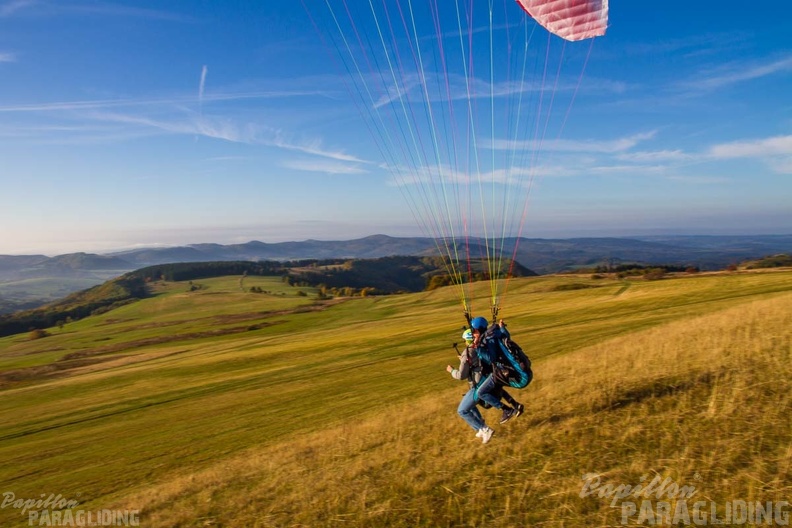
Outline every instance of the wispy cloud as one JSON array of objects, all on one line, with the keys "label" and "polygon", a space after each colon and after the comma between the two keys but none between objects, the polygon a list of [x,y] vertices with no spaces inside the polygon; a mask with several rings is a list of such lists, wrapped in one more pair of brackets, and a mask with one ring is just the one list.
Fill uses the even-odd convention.
[{"label": "wispy cloud", "polygon": [[368,171],[360,166],[361,165],[329,160],[301,159],[303,160],[291,160],[283,162],[281,165],[286,168],[310,172],[316,172],[329,174],[350,175],[367,173]]},{"label": "wispy cloud", "polygon": [[616,158],[620,160],[641,163],[648,163],[662,161],[684,161],[689,160],[695,157],[693,154],[687,153],[680,150],[662,150],[660,151],[646,151],[622,153],[617,155]]},{"label": "wispy cloud", "polygon": [[294,151],[343,162],[366,163],[364,160],[340,150],[327,149],[320,139],[308,138],[295,138],[280,130],[252,123],[239,123],[228,118],[210,117],[189,113],[180,118],[160,119],[149,117],[106,112],[92,115],[98,120],[151,128],[171,134],[196,135],[214,139],[219,139],[231,142],[272,147],[290,151]]},{"label": "wispy cloud", "polygon": [[86,4],[57,6],[62,10],[83,15],[93,15],[135,18],[141,18],[187,22],[195,20],[192,16],[174,12],[112,4]]},{"label": "wispy cloud", "polygon": [[540,142],[536,141],[518,141],[508,140],[482,141],[479,145],[496,150],[534,150],[539,148],[543,151],[574,152],[587,153],[616,153],[629,150],[643,141],[651,139],[656,135],[656,130],[626,137],[603,141],[599,140],[569,140],[559,139]]},{"label": "wispy cloud", "polygon": [[[0,112],[36,112],[65,111],[142,106],[195,104],[197,100],[195,96],[178,96],[178,97],[155,99],[113,99],[78,101],[64,101],[56,102],[23,104],[8,106],[0,106]],[[254,99],[272,99],[318,95],[317,91],[261,91],[257,92],[204,94],[203,102],[215,102]]]},{"label": "wispy cloud", "polygon": [[200,136],[237,143],[244,143],[248,144],[261,143],[262,127],[247,124],[240,125],[230,119],[220,118],[210,118],[188,113],[184,116],[175,118],[159,118],[110,112],[96,112],[87,115],[98,121],[142,127],[151,129],[170,134]]},{"label": "wispy cloud", "polygon": [[[441,75],[432,72],[404,74],[394,81],[391,75],[371,76],[358,81],[363,93],[373,93],[378,94],[373,106],[377,108],[392,104],[402,98],[406,100],[423,104],[427,102],[464,101],[475,99],[506,99],[543,91],[555,94],[576,91],[579,87],[578,78],[579,70],[573,75],[560,78],[558,82],[550,81],[542,83],[538,77],[491,82],[487,80],[451,72]],[[588,78],[585,87],[586,92],[621,94],[628,89],[627,83],[602,79]],[[383,79],[387,80],[389,84],[383,84]]]},{"label": "wispy cloud", "polygon": [[743,45],[747,37],[745,32],[732,32],[730,33],[705,33],[679,38],[664,39],[649,43],[629,44],[621,48],[624,53],[636,55],[667,55],[680,53],[689,56],[715,53],[728,49]]},{"label": "wispy cloud", "polygon": [[668,167],[664,165],[632,165],[605,165],[588,168],[587,171],[592,173],[609,174],[616,174],[623,173],[634,174],[638,173],[653,174],[660,174],[668,172]]},{"label": "wispy cloud", "polygon": [[787,55],[783,57],[767,60],[763,62],[741,63],[734,62],[708,71],[695,78],[679,83],[679,88],[707,91],[776,74],[792,71],[792,55]]},{"label": "wispy cloud", "polygon": [[42,145],[89,145],[106,144],[127,141],[152,136],[151,131],[139,128],[119,127],[112,124],[101,124],[94,123],[73,125],[65,124],[37,125],[0,125],[0,138],[6,138],[10,141],[27,141]]},{"label": "wispy cloud", "polygon": [[0,63],[5,62],[15,62],[16,58],[15,54],[8,52],[0,52]]},{"label": "wispy cloud", "polygon": [[753,157],[784,156],[792,156],[792,135],[778,136],[768,138],[730,142],[712,146],[709,150],[709,156],[716,158],[723,159]]},{"label": "wispy cloud", "polygon": [[715,159],[755,158],[764,162],[775,172],[783,174],[792,174],[792,135],[778,136],[762,139],[746,140],[720,144],[712,146],[708,151],[708,156]]},{"label": "wispy cloud", "polygon": [[512,186],[528,186],[532,177],[553,176],[566,176],[575,173],[566,167],[550,165],[544,165],[531,168],[514,166],[482,171],[468,171],[454,169],[447,165],[443,164],[435,166],[405,167],[387,167],[393,178],[391,184],[397,186],[407,186],[418,185],[422,186],[447,185],[461,185],[498,184]]},{"label": "wispy cloud", "polygon": [[4,17],[8,17],[18,12],[35,5],[38,3],[37,0],[11,0],[13,1],[6,2],[0,5],[0,18]]},{"label": "wispy cloud", "polygon": [[67,16],[71,15],[88,16],[98,16],[140,18],[186,22],[195,21],[194,17],[181,13],[99,2],[90,3],[86,2],[78,3],[42,1],[40,0],[11,0],[0,5],[0,18],[4,17],[17,16],[22,13],[30,13],[39,16]]},{"label": "wispy cloud", "polygon": [[203,65],[201,72],[199,85],[198,96],[200,102],[203,101],[205,86],[208,69],[206,65]]},{"label": "wispy cloud", "polygon": [[[202,109],[209,102],[230,102],[252,99],[275,99],[317,95],[316,91],[260,91],[217,93],[207,94],[205,90],[208,69],[205,65],[201,71],[198,95],[143,99],[106,99],[23,104],[0,106],[0,113],[21,113],[40,114],[60,121],[55,124],[66,123],[70,126],[74,123],[104,123],[110,125],[120,125],[107,137],[139,137],[146,134],[168,134],[200,136],[232,142],[266,146],[344,162],[361,163],[365,161],[342,150],[325,147],[320,139],[298,137],[274,128],[254,122],[245,122],[236,117],[228,117],[213,115],[205,116]],[[88,134],[84,136],[76,135],[63,142],[88,141],[95,135]],[[40,141],[49,142],[57,138],[41,136]]]},{"label": "wispy cloud", "polygon": [[270,146],[272,146],[287,150],[295,151],[335,160],[347,162],[367,163],[363,160],[339,150],[329,150],[324,147],[321,140],[316,139],[300,140],[296,140],[287,136],[280,131],[276,131],[273,138],[264,140],[260,143]]}]

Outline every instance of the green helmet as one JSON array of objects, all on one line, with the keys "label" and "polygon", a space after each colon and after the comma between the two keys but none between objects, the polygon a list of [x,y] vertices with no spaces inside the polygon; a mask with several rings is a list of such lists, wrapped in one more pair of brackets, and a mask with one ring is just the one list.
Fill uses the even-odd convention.
[{"label": "green helmet", "polygon": [[464,340],[468,343],[472,343],[474,339],[474,337],[471,330],[469,329],[468,329],[463,332],[462,336]]}]

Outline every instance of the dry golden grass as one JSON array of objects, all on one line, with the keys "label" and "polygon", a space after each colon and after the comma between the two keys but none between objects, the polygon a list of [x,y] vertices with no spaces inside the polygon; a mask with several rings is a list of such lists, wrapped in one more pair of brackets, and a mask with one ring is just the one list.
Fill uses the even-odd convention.
[{"label": "dry golden grass", "polygon": [[[443,365],[438,365],[438,393],[392,407],[358,422],[288,438],[218,462],[205,470],[175,475],[117,498],[112,508],[140,508],[144,526],[361,526],[490,526],[495,527],[620,525],[620,512],[605,497],[580,497],[585,473],[599,473],[603,483],[638,485],[642,476],[670,478],[679,485],[695,486],[698,500],[790,501],[792,497],[792,392],[792,295],[788,294],[614,338],[591,347],[535,363],[536,380],[528,389],[513,392],[526,405],[525,415],[503,426],[495,425],[496,433],[489,445],[482,445],[454,411],[465,386],[457,382],[441,380]],[[496,410],[484,412],[496,424]]]}]

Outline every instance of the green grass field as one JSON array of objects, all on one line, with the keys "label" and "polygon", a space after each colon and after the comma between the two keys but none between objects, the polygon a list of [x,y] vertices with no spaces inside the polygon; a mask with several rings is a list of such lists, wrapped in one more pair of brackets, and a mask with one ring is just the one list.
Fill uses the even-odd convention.
[{"label": "green grass field", "polygon": [[[457,362],[453,348],[464,322],[456,291],[449,288],[409,295],[316,301],[316,291],[286,286],[277,278],[245,277],[244,287],[260,286],[266,293],[242,292],[238,277],[194,281],[195,292],[188,283],[159,283],[154,297],[50,331],[50,337],[32,340],[25,334],[0,339],[0,483],[17,497],[34,498],[53,493],[76,499],[84,509],[123,508],[142,510],[142,526],[526,526],[530,525],[577,526],[619,524],[619,514],[603,499],[579,496],[582,473],[599,472],[615,483],[636,484],[642,475],[667,475],[680,483],[694,483],[717,499],[792,500],[790,408],[792,271],[692,275],[651,282],[552,276],[512,280],[501,309],[515,338],[535,360],[536,382],[514,395],[526,403],[526,415],[497,428],[492,442],[483,447],[455,413],[464,386],[448,377],[444,365]],[[0,509],[2,526],[27,525],[27,517],[11,506]],[[473,306],[487,311],[485,291]]]}]

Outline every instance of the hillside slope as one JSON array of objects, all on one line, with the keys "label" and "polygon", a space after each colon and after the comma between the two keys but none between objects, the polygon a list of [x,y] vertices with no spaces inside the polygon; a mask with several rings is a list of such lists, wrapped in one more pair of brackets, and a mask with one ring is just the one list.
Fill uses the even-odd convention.
[{"label": "hillside slope", "polygon": [[[259,286],[265,295],[240,290],[239,276],[159,284],[151,297],[50,331],[52,336],[31,341],[25,336],[0,338],[0,458],[0,480],[18,497],[36,497],[51,491],[78,498],[83,509],[141,508],[145,526],[333,526],[343,521],[352,526],[525,526],[544,520],[558,526],[618,524],[617,512],[597,497],[580,498],[581,474],[595,471],[614,484],[636,484],[643,475],[662,474],[719,499],[776,500],[788,491],[790,461],[789,396],[791,271],[699,275],[651,282],[561,276],[514,279],[502,308],[514,335],[536,362],[537,381],[517,396],[526,404],[526,415],[498,429],[492,443],[483,447],[454,413],[464,386],[448,377],[443,368],[456,359],[450,342],[458,340],[462,319],[455,291],[450,288],[392,297],[351,299],[318,303],[299,288],[272,277],[246,277],[246,287]],[[2,526],[28,525],[15,509],[0,509]],[[476,292],[473,307],[485,307],[488,291]]]},{"label": "hillside slope", "polygon": [[[368,259],[400,255],[425,256],[438,256],[438,249],[433,239],[428,238],[375,235],[355,240],[284,242],[271,244],[255,241],[242,244],[225,245],[208,243],[179,247],[135,249],[104,256],[78,253],[49,257],[41,255],[19,256],[0,255],[0,314],[35,307],[62,296],[119,276],[123,273],[147,266],[182,262],[243,261],[313,259]],[[542,274],[622,264],[642,264],[647,266],[670,265],[683,268],[692,267],[704,270],[722,269],[745,260],[783,253],[792,253],[792,235],[760,235],[756,236],[675,236],[631,238],[519,239],[519,251],[514,252],[518,239],[508,238],[496,253],[515,259],[521,265]],[[494,254],[491,245],[481,239],[467,238],[462,253],[476,260]]]},{"label": "hillside slope", "polygon": [[[454,414],[460,387],[444,389],[414,401],[383,409],[380,415],[263,447],[148,487],[115,502],[114,508],[141,508],[150,526],[196,526],[201,523],[222,526],[535,526],[594,526],[632,524],[640,517],[629,505],[640,506],[645,497],[598,496],[606,487],[648,485],[653,481],[692,489],[686,505],[691,525],[695,501],[705,501],[705,514],[727,519],[726,504],[752,504],[744,515],[754,518],[754,503],[782,505],[789,500],[792,477],[792,429],[789,418],[792,407],[792,294],[610,340],[536,365],[537,382],[517,395],[526,405],[526,415],[500,427],[490,444],[483,446]],[[659,502],[670,502],[672,515],[681,501],[666,490],[649,496],[653,521],[669,525]],[[789,510],[772,506],[769,517],[781,521]],[[493,422],[497,413],[489,410],[486,417]]]}]

